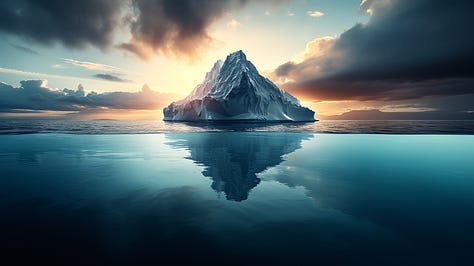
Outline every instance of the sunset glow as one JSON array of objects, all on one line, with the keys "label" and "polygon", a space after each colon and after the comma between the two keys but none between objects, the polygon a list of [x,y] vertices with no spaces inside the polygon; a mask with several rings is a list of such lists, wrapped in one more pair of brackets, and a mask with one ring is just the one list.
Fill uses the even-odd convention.
[{"label": "sunset glow", "polygon": [[207,266],[326,265],[347,266],[420,265],[473,266],[474,229],[474,61],[474,0],[66,0],[0,0],[0,265],[203,265]]},{"label": "sunset glow", "polygon": [[[363,1],[357,0],[276,2],[272,1],[244,2],[234,0],[195,5],[191,0],[187,9],[167,9],[166,1],[137,1],[90,3],[91,9],[85,4],[75,8],[101,11],[89,14],[108,27],[101,28],[96,24],[81,25],[88,29],[82,32],[70,21],[56,23],[59,14],[50,18],[52,22],[65,28],[54,32],[34,16],[35,4],[22,6],[0,6],[7,13],[23,10],[30,20],[13,14],[11,24],[0,25],[0,32],[4,41],[0,42],[0,81],[8,88],[22,88],[20,82],[31,80],[47,80],[49,91],[76,91],[79,87],[86,97],[90,93],[106,94],[126,91],[130,97],[135,97],[132,104],[101,103],[97,106],[50,106],[46,103],[40,107],[23,103],[7,108],[0,116],[19,116],[15,109],[33,110],[32,116],[38,117],[70,111],[78,112],[77,117],[151,118],[169,103],[184,97],[197,85],[203,81],[206,73],[218,59],[223,59],[232,52],[242,49],[262,74],[315,109],[317,117],[323,119],[355,110],[378,110],[382,112],[442,112],[457,120],[472,111],[472,79],[465,76],[464,63],[469,57],[470,41],[461,41],[467,35],[461,30],[444,32],[447,25],[436,25],[433,32],[416,29],[421,23],[403,29],[398,20],[420,13],[410,21],[429,21],[444,9],[425,9],[422,5],[406,5],[398,1]],[[155,94],[153,102],[139,92],[145,84]],[[427,66],[446,67],[448,70],[431,70]],[[29,31],[31,25],[39,25],[37,32]],[[62,33],[78,31],[74,38]],[[126,17],[129,21],[120,27],[116,26]],[[450,67],[442,62],[459,62]],[[460,68],[459,74],[447,71]],[[457,54],[445,53],[446,50],[458,51]],[[440,45],[447,42],[453,49]],[[402,39],[412,48],[407,50]],[[446,75],[438,76],[438,71],[444,71]],[[147,102],[136,102],[139,97]],[[428,42],[431,48],[423,49]],[[403,9],[406,14],[395,12]],[[377,32],[384,32],[385,36],[380,36]],[[27,111],[20,115],[28,116]]]}]

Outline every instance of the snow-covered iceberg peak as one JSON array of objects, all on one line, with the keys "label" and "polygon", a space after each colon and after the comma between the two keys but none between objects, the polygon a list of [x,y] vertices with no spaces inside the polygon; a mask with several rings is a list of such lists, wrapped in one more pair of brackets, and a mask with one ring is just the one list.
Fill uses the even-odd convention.
[{"label": "snow-covered iceberg peak", "polygon": [[184,100],[185,101],[190,101],[196,99],[201,99],[208,95],[213,85],[216,81],[223,64],[223,60],[218,60],[214,65],[211,71],[207,72],[205,78],[204,82],[198,85]]},{"label": "snow-covered iceberg peak", "polygon": [[300,102],[293,96],[279,88],[268,79],[260,75],[256,68],[246,57],[243,51],[239,50],[227,56],[225,61],[218,60],[206,75],[205,80],[194,89],[185,99],[172,103],[163,110],[165,121],[215,121],[238,120],[267,122],[268,121],[314,121],[314,112],[306,107],[301,106]]},{"label": "snow-covered iceberg peak", "polygon": [[[255,67],[251,62],[247,60],[246,56],[243,52],[242,50],[239,50],[227,56],[227,57],[224,64],[225,64],[227,68],[232,69],[237,71],[240,70],[246,72],[252,71],[258,73],[257,69]],[[226,71],[225,69],[224,72]]]}]

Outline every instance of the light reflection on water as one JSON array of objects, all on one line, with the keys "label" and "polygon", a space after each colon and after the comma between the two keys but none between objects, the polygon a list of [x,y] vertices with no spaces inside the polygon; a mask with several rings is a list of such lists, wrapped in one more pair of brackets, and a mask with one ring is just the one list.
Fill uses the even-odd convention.
[{"label": "light reflection on water", "polygon": [[393,134],[474,134],[474,120],[460,121],[437,120],[433,121],[420,120],[416,121],[362,121],[350,120],[346,121],[334,120],[329,120],[307,123],[192,123],[166,122],[159,120],[130,121],[110,120],[88,120],[84,121],[72,120],[60,120],[0,119],[0,134],[54,133],[87,134],[138,134],[172,132],[202,132],[217,131],[221,132],[236,131],[291,132],[328,133],[362,133]]},{"label": "light reflection on water", "polygon": [[23,254],[19,258],[45,260],[54,257],[61,262],[84,264],[155,264],[159,262],[170,264],[194,263],[227,264],[360,264],[369,265],[392,264],[469,265],[473,258],[471,248],[474,243],[474,177],[472,158],[474,136],[436,135],[372,135],[257,132],[203,132],[136,135],[88,135],[54,134],[0,135],[0,228],[2,257]]}]

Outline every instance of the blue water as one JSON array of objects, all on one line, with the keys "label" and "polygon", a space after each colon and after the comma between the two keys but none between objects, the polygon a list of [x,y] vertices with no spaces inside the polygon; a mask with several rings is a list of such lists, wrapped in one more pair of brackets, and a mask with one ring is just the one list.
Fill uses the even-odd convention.
[{"label": "blue water", "polygon": [[307,123],[186,123],[166,122],[159,120],[128,121],[118,120],[88,120],[82,121],[78,120],[30,119],[0,119],[0,134],[56,133],[89,134],[132,134],[178,132],[217,132],[240,131],[253,132],[257,131],[272,132],[299,132],[322,133],[364,133],[387,134],[474,134],[474,120],[455,121],[451,120],[415,120],[385,121],[329,120]]},{"label": "blue water", "polygon": [[4,262],[15,258],[17,265],[26,261],[89,265],[161,265],[165,264],[222,265],[472,265],[474,241],[474,135],[321,134],[285,132],[222,132],[178,133],[153,134],[14,134],[0,136],[0,256]]}]

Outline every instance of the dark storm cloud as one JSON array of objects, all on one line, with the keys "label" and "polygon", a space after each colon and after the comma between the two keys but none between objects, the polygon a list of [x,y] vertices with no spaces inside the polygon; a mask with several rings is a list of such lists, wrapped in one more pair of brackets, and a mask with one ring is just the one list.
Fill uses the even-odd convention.
[{"label": "dark storm cloud", "polygon": [[120,82],[125,83],[130,82],[129,80],[123,79],[117,76],[110,74],[95,74],[94,77],[105,80],[110,81],[116,82]]},{"label": "dark storm cloud", "polygon": [[31,0],[2,0],[0,3],[0,31],[25,37],[44,44],[52,44],[56,42],[61,42],[68,47],[79,48],[90,45],[102,48],[106,48],[112,41],[113,33],[119,22],[120,18],[120,12],[123,1],[99,0],[66,1],[58,0],[43,0],[39,1]]},{"label": "dark storm cloud", "polygon": [[328,78],[322,79],[303,81],[296,83],[283,84],[284,88],[298,95],[308,98],[314,98],[318,100],[348,100],[371,101],[379,100],[384,101],[397,100],[418,99],[429,96],[442,96],[468,94],[474,93],[474,79],[458,78],[449,78],[422,80],[399,79],[391,80],[379,80],[361,79],[349,80]]},{"label": "dark storm cloud", "polygon": [[146,84],[141,91],[135,92],[117,92],[99,93],[93,92],[89,93],[85,93],[84,89],[80,84],[77,90],[67,89],[57,90],[46,87],[46,82],[42,80],[26,80],[20,82],[21,86],[17,88],[0,82],[0,110],[4,111],[19,110],[42,110],[65,111],[82,111],[91,108],[130,109],[144,110],[147,109],[151,110],[160,108],[169,102],[169,95],[159,93],[150,89]]},{"label": "dark storm cloud", "polygon": [[307,57],[300,63],[289,62],[282,65],[273,72],[274,76],[281,80],[287,79],[292,80],[283,86],[296,94],[304,95],[317,100],[392,100],[418,98],[434,95],[456,95],[474,93],[474,37],[472,33],[474,2],[458,0],[450,1],[434,1],[426,0],[410,1],[393,0],[389,1],[365,1],[361,6],[362,11],[368,11],[373,14],[366,25],[359,24],[344,32],[324,55],[317,54]]},{"label": "dark storm cloud", "polygon": [[35,55],[39,55],[40,54],[36,51],[30,48],[23,46],[15,44],[9,43],[10,47],[11,45],[12,47],[24,52]]},{"label": "dark storm cloud", "polygon": [[151,54],[143,47],[141,47],[135,43],[122,43],[116,46],[118,48],[136,55],[137,56],[141,59],[145,60],[149,59],[149,58]]},{"label": "dark storm cloud", "polygon": [[130,42],[121,44],[118,47],[128,51],[133,52],[142,58],[147,58],[153,53],[158,52],[176,54],[195,55],[196,49],[212,40],[207,32],[207,28],[210,24],[223,15],[226,10],[240,6],[246,2],[245,0],[224,0],[220,1],[210,0],[133,0],[132,5],[136,15],[131,20],[131,28],[132,38]]},{"label": "dark storm cloud", "polygon": [[[154,54],[195,56],[199,50],[211,44],[213,39],[208,33],[208,27],[227,12],[240,7],[250,1],[244,0],[110,0],[92,0],[72,1],[50,0],[2,0],[0,4],[0,32],[6,33],[18,36],[44,44],[49,45],[59,42],[70,48],[82,48],[89,45],[105,49],[113,44],[115,31],[120,27],[129,27],[131,36],[128,42],[118,43],[115,47],[137,55],[142,59],[147,59]],[[258,4],[271,5],[276,5],[285,0],[272,1],[262,0]]]}]

